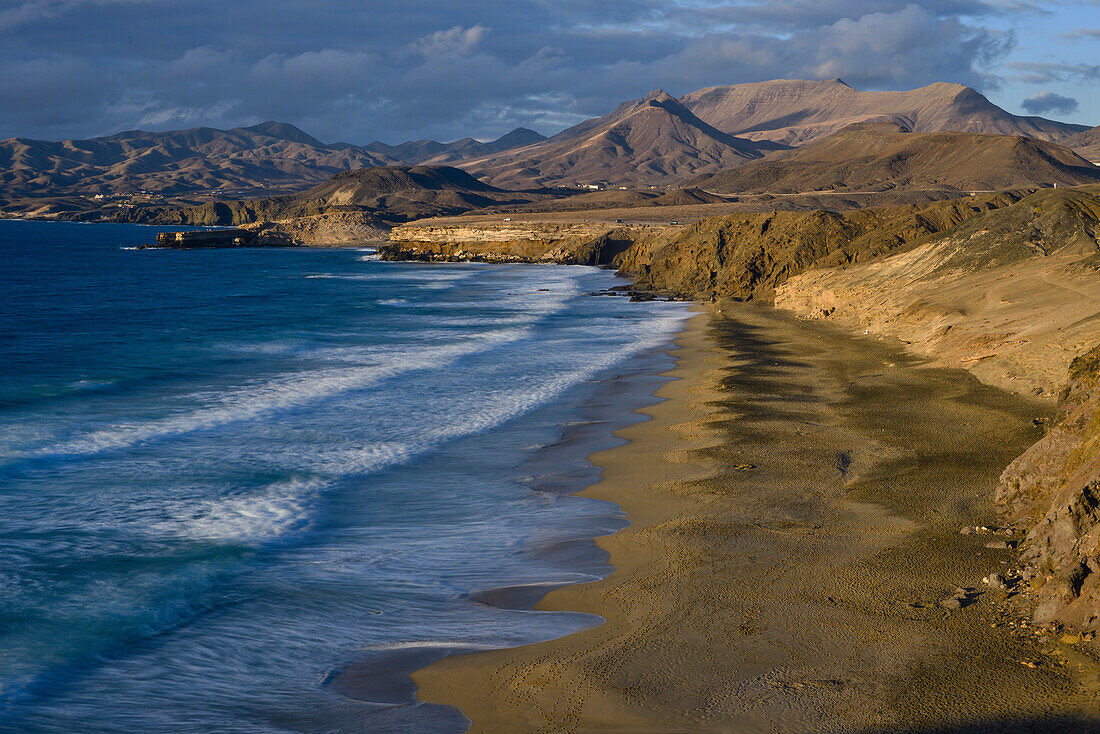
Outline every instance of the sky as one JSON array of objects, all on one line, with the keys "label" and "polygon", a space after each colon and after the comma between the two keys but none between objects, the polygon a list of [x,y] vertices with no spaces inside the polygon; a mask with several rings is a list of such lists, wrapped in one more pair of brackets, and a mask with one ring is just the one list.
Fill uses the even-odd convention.
[{"label": "sky", "polygon": [[842,79],[859,90],[909,89],[942,80],[973,86],[1006,110],[1091,125],[1100,125],[1100,0],[1032,2],[1025,0],[799,0],[714,2],[709,0],[7,0],[0,0],[0,138],[20,136],[42,139],[86,138],[131,129],[164,130],[206,126],[225,128],[273,120],[292,123],[324,141],[362,144],[375,140],[493,138],[521,125],[548,135],[660,87],[677,96],[701,87],[781,78]]}]

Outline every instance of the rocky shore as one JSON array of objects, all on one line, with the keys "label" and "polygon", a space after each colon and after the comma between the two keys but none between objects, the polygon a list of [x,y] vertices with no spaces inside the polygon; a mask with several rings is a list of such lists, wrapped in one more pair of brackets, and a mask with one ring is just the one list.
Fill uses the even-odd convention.
[{"label": "rocky shore", "polygon": [[585,265],[616,265],[622,254],[640,240],[653,237],[665,230],[656,225],[611,226],[599,224],[573,223],[515,222],[505,221],[498,224],[458,225],[409,225],[396,227],[391,231],[389,243],[378,249],[383,259],[399,261],[403,260],[452,262],[465,261],[510,263],[547,263]]}]

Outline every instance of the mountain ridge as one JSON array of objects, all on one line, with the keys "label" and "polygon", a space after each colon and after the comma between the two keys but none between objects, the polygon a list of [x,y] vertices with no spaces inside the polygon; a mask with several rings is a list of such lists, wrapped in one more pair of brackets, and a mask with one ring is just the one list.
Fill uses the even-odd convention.
[{"label": "mountain ridge", "polygon": [[[0,184],[7,199],[53,196],[113,195],[141,191],[174,196],[208,192],[229,193],[290,193],[349,169],[420,163],[420,158],[451,159],[488,151],[497,151],[543,137],[522,127],[486,144],[469,138],[449,144],[426,141],[390,147],[412,161],[403,161],[383,150],[346,143],[325,144],[291,124],[269,121],[255,125],[224,130],[208,127],[162,132],[131,130],[84,140],[43,141],[19,136],[0,141]],[[418,146],[431,152],[419,158],[409,152]]]},{"label": "mountain ridge", "polygon": [[755,143],[723,132],[701,120],[667,92],[656,90],[639,99],[622,103],[607,115],[587,120],[545,140],[501,155],[490,156],[460,163],[461,167],[498,186],[584,185],[606,181],[616,185],[637,185],[669,180],[694,172],[716,170],[764,157],[764,152],[782,147],[772,143]]},{"label": "mountain ridge", "polygon": [[916,132],[946,131],[1024,135],[1055,142],[1085,130],[1086,126],[1063,123],[1039,117],[1024,117],[1011,114],[997,106],[971,87],[947,82],[937,82],[913,90],[895,91],[862,91],[854,89],[839,79],[823,81],[778,79],[762,82],[709,87],[684,94],[679,100],[700,118],[721,130],[755,140],[769,140],[795,146],[829,135],[852,123],[874,121],[895,121],[906,125]]}]

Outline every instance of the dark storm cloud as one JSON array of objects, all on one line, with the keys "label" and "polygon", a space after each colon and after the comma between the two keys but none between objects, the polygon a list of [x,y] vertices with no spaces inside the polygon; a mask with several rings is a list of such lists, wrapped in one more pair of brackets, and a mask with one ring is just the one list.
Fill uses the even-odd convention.
[{"label": "dark storm cloud", "polygon": [[18,134],[42,137],[88,136],[133,127],[164,129],[206,124],[225,127],[271,119],[293,122],[323,139],[359,142],[426,137],[489,136],[522,124],[549,133],[660,86],[678,94],[703,86],[786,77],[843,79],[861,88],[908,88],[936,81],[956,81],[986,89],[997,81],[987,70],[1013,46],[1012,36],[985,28],[982,22],[1007,11],[1005,3],[964,0],[804,0],[724,2],[648,0],[487,0],[445,3],[438,0],[314,0],[237,0],[23,0],[0,5],[0,137]]},{"label": "dark storm cloud", "polygon": [[1073,98],[1056,94],[1049,91],[1042,91],[1022,101],[1021,106],[1030,113],[1037,115],[1054,112],[1068,114],[1077,110],[1079,105],[1077,100]]}]

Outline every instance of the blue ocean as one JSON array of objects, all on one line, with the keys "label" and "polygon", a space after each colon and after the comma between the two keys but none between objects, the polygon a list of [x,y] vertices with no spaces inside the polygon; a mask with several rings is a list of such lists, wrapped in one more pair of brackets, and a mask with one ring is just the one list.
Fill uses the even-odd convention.
[{"label": "blue ocean", "polygon": [[683,303],[635,303],[593,293],[621,282],[609,272],[586,267],[383,263],[367,249],[136,251],[159,230],[142,226],[0,221],[0,732],[462,732],[468,721],[455,709],[417,702],[407,672],[445,654],[518,645],[569,633],[601,622],[587,615],[535,612],[521,604],[490,605],[482,591],[590,581],[612,570],[591,539],[627,524],[614,504],[571,496],[599,476],[584,456],[617,443],[611,432],[635,421],[672,362],[664,352],[688,314]]}]

